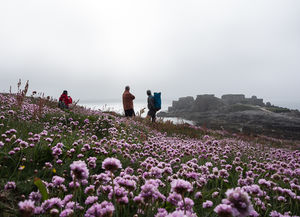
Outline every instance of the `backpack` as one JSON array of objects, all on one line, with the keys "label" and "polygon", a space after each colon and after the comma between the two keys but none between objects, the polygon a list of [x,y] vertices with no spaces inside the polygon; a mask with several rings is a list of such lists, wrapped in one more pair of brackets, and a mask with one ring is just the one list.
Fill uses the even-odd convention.
[{"label": "backpack", "polygon": [[157,111],[159,111],[161,108],[161,92],[158,93],[154,92],[154,104]]}]

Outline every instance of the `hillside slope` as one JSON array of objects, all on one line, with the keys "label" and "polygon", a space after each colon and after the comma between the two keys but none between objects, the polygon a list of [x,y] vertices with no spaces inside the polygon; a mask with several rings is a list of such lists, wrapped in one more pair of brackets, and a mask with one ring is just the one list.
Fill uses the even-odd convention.
[{"label": "hillside slope", "polygon": [[[231,135],[223,131],[215,131],[187,125],[176,126],[169,123],[152,124],[141,118],[127,119],[116,114],[105,113],[76,106],[70,111],[63,111],[56,108],[56,103],[36,98],[26,98],[19,104],[15,95],[0,94],[0,216],[153,216],[270,216],[280,216],[280,212],[286,216],[299,216],[300,186],[300,150],[295,150],[296,144],[285,145],[281,140],[272,139],[264,140],[263,144],[249,138],[242,140],[236,135]],[[273,142],[282,146],[277,148],[271,145]],[[284,206],[287,201],[290,206]]]}]

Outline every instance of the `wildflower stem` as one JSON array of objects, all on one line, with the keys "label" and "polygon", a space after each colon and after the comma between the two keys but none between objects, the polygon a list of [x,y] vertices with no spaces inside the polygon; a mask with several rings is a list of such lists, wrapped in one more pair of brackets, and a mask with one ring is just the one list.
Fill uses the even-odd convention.
[{"label": "wildflower stem", "polygon": [[[112,171],[110,172],[111,174],[111,178],[112,186],[113,194],[113,198],[112,196],[113,203],[115,206],[116,208],[115,194],[114,184],[114,180]],[[116,212],[116,216],[118,216],[117,213],[117,209]]]},{"label": "wildflower stem", "polygon": [[184,197],[184,193],[182,193],[181,197],[182,195],[182,198],[184,206],[184,216],[186,213],[186,206]]},{"label": "wildflower stem", "polygon": [[76,178],[74,175],[73,186],[74,190],[73,195],[73,199],[75,203],[74,208],[74,212],[75,214],[76,204],[77,199],[76,196],[76,190],[77,192],[76,183]]},{"label": "wildflower stem", "polygon": [[19,167],[22,157],[23,153],[22,148],[20,152],[20,157],[16,166],[12,174],[9,179],[11,179],[14,175],[16,171]]}]

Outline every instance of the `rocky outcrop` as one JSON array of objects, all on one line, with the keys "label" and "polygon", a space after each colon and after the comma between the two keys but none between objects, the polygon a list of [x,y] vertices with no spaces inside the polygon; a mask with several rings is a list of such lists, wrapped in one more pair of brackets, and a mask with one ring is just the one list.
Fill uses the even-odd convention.
[{"label": "rocky outcrop", "polygon": [[228,95],[223,95],[221,98],[225,103],[230,105],[238,103],[254,105],[265,106],[263,99],[259,99],[255,96],[253,96],[250,98],[246,98],[245,95],[241,94],[226,94]]},{"label": "rocky outcrop", "polygon": [[204,112],[212,110],[215,110],[222,106],[224,106],[224,102],[218,98],[213,95],[209,95],[207,94],[205,95],[199,95],[197,96],[195,101],[193,105],[192,106],[191,110],[194,112]]},{"label": "rocky outcrop", "polygon": [[182,97],[177,100],[172,102],[172,106],[168,108],[169,113],[170,112],[191,111],[198,112],[202,112],[214,110],[217,110],[225,106],[232,105],[240,103],[241,104],[256,105],[261,106],[265,106],[265,104],[262,99],[258,99],[255,95],[250,98],[246,98],[244,94],[227,94],[222,96],[221,99],[214,96],[216,95],[212,94],[205,94],[203,95],[197,95],[196,99],[195,99],[191,96],[186,97]]},{"label": "rocky outcrop", "polygon": [[247,98],[242,94],[235,94],[233,95],[224,95],[220,98],[218,98],[213,95],[198,95],[195,100],[191,97],[182,97],[177,101],[173,101],[172,107],[169,107],[168,112],[160,112],[157,116],[164,117],[178,117],[193,121],[197,126],[205,126],[214,129],[223,129],[234,132],[241,132],[247,134],[262,134],[267,136],[271,136],[284,139],[300,140],[300,112],[297,110],[291,110],[274,106],[269,103],[266,105],[263,100],[256,97]]},{"label": "rocky outcrop", "polygon": [[177,110],[186,111],[190,111],[194,103],[194,98],[191,96],[187,96],[189,97],[182,97],[177,100],[179,101],[173,101],[172,103],[172,107],[170,107],[169,106],[168,111],[172,112],[173,111],[179,111]]}]

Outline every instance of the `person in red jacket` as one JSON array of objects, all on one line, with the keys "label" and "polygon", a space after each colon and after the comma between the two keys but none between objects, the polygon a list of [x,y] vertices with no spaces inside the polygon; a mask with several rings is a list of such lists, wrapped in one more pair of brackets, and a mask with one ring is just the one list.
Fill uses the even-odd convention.
[{"label": "person in red jacket", "polygon": [[125,90],[122,96],[123,102],[123,106],[125,114],[126,117],[130,117],[135,116],[134,108],[133,105],[133,101],[135,98],[136,97],[129,92],[130,88],[131,87],[127,86],[126,85]]},{"label": "person in red jacket", "polygon": [[62,109],[67,109],[69,108],[69,104],[73,103],[72,102],[72,99],[69,95],[68,97],[68,92],[65,90],[64,90],[59,99],[58,107]]}]

